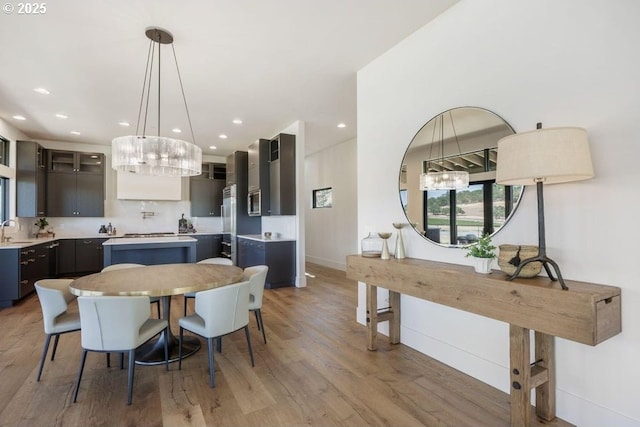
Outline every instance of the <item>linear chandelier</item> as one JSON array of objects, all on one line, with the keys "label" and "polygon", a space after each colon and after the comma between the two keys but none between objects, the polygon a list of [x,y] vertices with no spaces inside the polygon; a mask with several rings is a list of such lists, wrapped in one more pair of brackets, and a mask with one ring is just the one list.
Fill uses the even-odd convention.
[{"label": "linear chandelier", "polygon": [[[445,164],[444,148],[445,132],[444,124],[445,112],[435,118],[431,144],[430,147],[429,159],[427,162],[426,171],[420,175],[420,188],[422,191],[437,190],[453,190],[469,187],[469,173],[465,170],[448,170]],[[436,142],[436,132],[440,140],[440,157],[439,161],[432,162],[432,158],[431,153]],[[456,133],[451,110],[448,113],[454,138],[457,145],[459,154],[461,153],[460,146]],[[439,170],[432,170],[431,163],[439,164]]]},{"label": "linear chandelier", "polygon": [[[119,172],[161,176],[193,176],[201,174],[202,150],[195,143],[195,139],[174,48],[172,34],[165,30],[156,27],[146,28],[145,34],[150,40],[148,55],[136,129],[136,135],[117,137],[112,140],[112,168]],[[161,44],[167,44],[171,45],[181,91],[191,132],[193,143],[177,139],[160,136],[161,132],[160,120],[161,114]],[[157,46],[157,96],[158,100],[157,115],[157,136],[147,135],[146,130],[148,111],[156,48]],[[142,125],[142,133],[139,132],[143,106],[144,104],[144,119]]]}]

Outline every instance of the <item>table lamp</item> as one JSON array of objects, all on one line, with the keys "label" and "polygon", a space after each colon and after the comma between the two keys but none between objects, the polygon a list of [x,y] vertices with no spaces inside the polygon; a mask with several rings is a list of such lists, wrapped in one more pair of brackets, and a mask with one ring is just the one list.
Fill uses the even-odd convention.
[{"label": "table lamp", "polygon": [[[559,282],[563,290],[568,290],[557,264],[546,255],[543,189],[543,185],[577,181],[592,178],[594,175],[586,129],[574,127],[567,127],[543,129],[539,122],[536,130],[516,134],[505,137],[498,141],[496,183],[504,185],[536,185],[537,195],[539,252],[537,256],[522,260],[508,280],[513,280],[520,272],[524,266],[532,262],[541,262],[551,280]],[[553,266],[557,279],[551,271],[549,266]]]}]

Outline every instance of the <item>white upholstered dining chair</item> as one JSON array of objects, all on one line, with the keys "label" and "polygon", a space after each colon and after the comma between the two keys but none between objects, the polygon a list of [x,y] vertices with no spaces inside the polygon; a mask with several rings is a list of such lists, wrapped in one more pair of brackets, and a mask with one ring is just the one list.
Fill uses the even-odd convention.
[{"label": "white upholstered dining chair", "polygon": [[[104,272],[123,269],[141,267],[146,266],[142,264],[130,263],[120,263],[118,264],[114,264],[107,266],[102,269],[102,272]],[[161,318],[160,303],[160,297],[150,297],[150,304],[156,304],[157,314],[158,312],[158,318]]]},{"label": "white upholstered dining chair", "polygon": [[208,347],[209,381],[210,387],[215,387],[214,358],[214,341],[226,335],[244,328],[252,366],[255,366],[252,351],[248,326],[249,281],[234,284],[197,292],[195,298],[195,314],[179,319],[180,330],[179,335],[179,369],[181,369],[182,359],[182,345],[184,328],[202,337],[207,339]]},{"label": "white upholstered dining chair", "polygon": [[34,283],[42,311],[45,335],[45,340],[37,376],[37,381],[40,381],[51,338],[55,337],[54,344],[51,356],[51,361],[54,361],[60,335],[65,333],[79,331],[80,329],[80,318],[77,310],[69,310],[69,304],[77,298],[70,291],[69,286],[73,279],[43,279]]},{"label": "white upholstered dining chair", "polygon": [[[230,258],[218,257],[209,258],[196,262],[199,264],[210,264],[227,265],[231,266],[233,263]],[[183,312],[185,317],[187,314],[187,302],[189,298],[195,298],[196,292],[190,292],[184,294],[184,310]]]},{"label": "white upholstered dining chair", "polygon": [[254,266],[245,268],[243,274],[243,280],[250,281],[249,311],[253,311],[255,315],[258,328],[262,333],[264,342],[266,345],[266,336],[261,312],[264,289],[269,266],[263,265]]},{"label": "white upholstered dining chair", "polygon": [[[82,355],[75,388],[73,402],[76,402],[86,358],[88,351],[101,352],[128,352],[128,375],[127,404],[131,405],[135,363],[135,349],[163,331],[169,334],[169,325],[167,320],[149,318],[150,312],[149,296],[109,296],[87,297],[80,296],[78,300],[81,324],[81,335]],[[168,340],[164,340],[165,366],[168,371]]]}]

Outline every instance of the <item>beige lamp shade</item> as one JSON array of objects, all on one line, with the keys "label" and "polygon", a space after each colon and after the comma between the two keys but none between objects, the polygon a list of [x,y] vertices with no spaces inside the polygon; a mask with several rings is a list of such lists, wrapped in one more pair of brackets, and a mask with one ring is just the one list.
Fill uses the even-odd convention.
[{"label": "beige lamp shade", "polygon": [[539,129],[507,136],[498,141],[496,183],[504,185],[532,185],[538,182],[549,184],[577,181],[592,178],[594,174],[586,130],[582,128],[572,127]]}]

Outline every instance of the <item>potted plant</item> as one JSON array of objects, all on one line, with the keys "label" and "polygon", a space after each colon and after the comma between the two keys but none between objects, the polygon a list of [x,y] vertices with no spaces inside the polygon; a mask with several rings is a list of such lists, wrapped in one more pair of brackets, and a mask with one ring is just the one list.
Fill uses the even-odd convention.
[{"label": "potted plant", "polygon": [[38,234],[45,234],[46,232],[45,227],[49,225],[49,224],[46,218],[44,217],[40,217],[42,218],[38,218],[37,223],[36,221],[35,225],[38,226]]},{"label": "potted plant", "polygon": [[490,235],[486,234],[479,239],[476,243],[467,247],[468,252],[465,256],[469,257],[470,256],[474,258],[475,265],[474,266],[476,272],[484,274],[487,274],[491,272],[491,266],[492,260],[496,257],[495,252],[496,247],[492,245],[491,239]]}]

